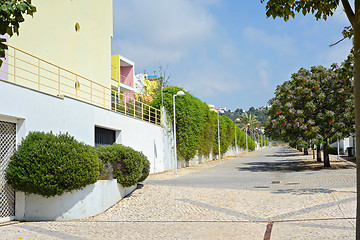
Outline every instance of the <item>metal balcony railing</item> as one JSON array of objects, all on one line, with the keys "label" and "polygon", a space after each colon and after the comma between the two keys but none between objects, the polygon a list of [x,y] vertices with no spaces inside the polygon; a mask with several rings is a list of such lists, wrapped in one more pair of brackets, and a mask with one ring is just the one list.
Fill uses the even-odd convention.
[{"label": "metal balcony railing", "polygon": [[[156,124],[161,126],[162,111],[123,94],[119,93],[115,90],[86,78],[35,56],[10,45],[8,45],[8,50],[6,54],[6,59],[0,69],[0,80],[9,82],[55,96],[59,96],[63,95],[70,97],[98,106],[136,118]],[[113,66],[111,69],[111,75],[113,78]]]}]

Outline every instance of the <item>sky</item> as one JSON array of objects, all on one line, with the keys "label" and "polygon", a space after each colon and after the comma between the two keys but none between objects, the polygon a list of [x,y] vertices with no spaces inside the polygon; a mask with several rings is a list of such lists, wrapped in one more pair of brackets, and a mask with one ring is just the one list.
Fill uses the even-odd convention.
[{"label": "sky", "polygon": [[295,18],[286,22],[281,19],[266,18],[265,5],[258,0],[244,1],[222,0],[114,0],[114,34],[112,40],[112,54],[119,54],[135,62],[135,73],[147,73],[152,75],[159,70],[159,66],[167,67],[167,74],[170,74],[170,86],[180,86],[202,101],[220,107],[225,107],[233,111],[239,108],[246,110],[252,107],[266,106],[272,97],[277,86],[290,79],[291,75],[303,67],[308,69],[312,66],[322,65],[328,67],[333,63],[341,63],[351,51],[352,41],[347,39],[333,47],[328,47],[342,38],[342,31],[349,23],[341,7],[326,21],[316,21],[312,15],[304,16],[297,14]]}]

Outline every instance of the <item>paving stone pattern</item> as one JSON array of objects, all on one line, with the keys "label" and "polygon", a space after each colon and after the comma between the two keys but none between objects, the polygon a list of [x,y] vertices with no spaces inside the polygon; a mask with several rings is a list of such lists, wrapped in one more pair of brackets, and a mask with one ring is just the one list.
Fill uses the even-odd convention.
[{"label": "paving stone pattern", "polygon": [[269,239],[355,239],[355,229],[356,180],[354,163],[332,157],[332,169],[324,169],[312,159],[312,155],[306,156],[286,147],[275,147],[241,155],[237,158],[224,159],[221,163],[215,161],[184,169],[179,169],[176,176],[172,171],[151,175],[137,190],[104,213],[84,220],[61,222],[45,222],[23,223],[0,227],[1,239],[165,239],[263,239],[269,222],[274,222]]}]

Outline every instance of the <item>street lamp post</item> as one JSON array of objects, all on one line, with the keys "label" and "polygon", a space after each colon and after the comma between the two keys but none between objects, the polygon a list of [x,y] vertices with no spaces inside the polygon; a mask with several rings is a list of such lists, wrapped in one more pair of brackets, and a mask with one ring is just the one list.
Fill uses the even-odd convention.
[{"label": "street lamp post", "polygon": [[219,120],[219,111],[218,113],[218,117],[217,115],[218,119],[217,117],[218,123],[218,153],[219,157],[217,158],[219,158],[219,162],[221,162],[220,151],[220,135]]},{"label": "street lamp post", "polygon": [[186,94],[182,91],[178,91],[176,95],[175,93],[173,96],[173,107],[174,123],[174,162],[175,174],[177,174],[177,152],[176,135],[176,125],[175,108],[175,97],[178,96],[183,96]]},{"label": "street lamp post", "polygon": [[235,128],[235,157],[237,157],[237,151],[238,153],[237,146],[237,142],[236,127],[236,122],[240,120],[238,117],[234,122]]},{"label": "street lamp post", "polygon": [[247,124],[246,127],[246,151],[248,155],[248,144],[247,135],[248,137],[247,131],[250,124]]},{"label": "street lamp post", "polygon": [[[256,146],[258,142],[258,139],[259,141],[257,134],[256,136],[256,131],[255,130],[259,129],[257,128],[254,129],[254,134],[253,132],[254,136],[254,139],[256,139],[255,143],[256,141]],[[256,147],[255,148],[256,150]]]}]

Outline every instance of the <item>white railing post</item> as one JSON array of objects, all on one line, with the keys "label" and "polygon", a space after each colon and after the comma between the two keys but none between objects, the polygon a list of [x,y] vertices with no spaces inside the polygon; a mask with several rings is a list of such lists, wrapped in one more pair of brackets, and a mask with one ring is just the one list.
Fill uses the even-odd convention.
[{"label": "white railing post", "polygon": [[38,59],[38,89],[40,92],[40,59]]}]

